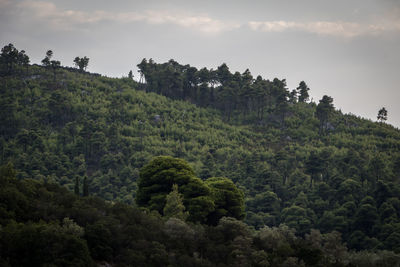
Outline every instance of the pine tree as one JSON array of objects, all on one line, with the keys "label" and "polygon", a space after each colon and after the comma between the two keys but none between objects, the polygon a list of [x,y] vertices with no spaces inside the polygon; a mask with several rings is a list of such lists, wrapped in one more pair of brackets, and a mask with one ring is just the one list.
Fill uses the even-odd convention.
[{"label": "pine tree", "polygon": [[388,113],[386,109],[384,108],[386,107],[383,107],[379,110],[377,118],[379,122],[383,123],[384,122],[387,120],[387,113]]},{"label": "pine tree", "polygon": [[308,101],[309,97],[308,91],[310,90],[304,81],[301,81],[299,85],[296,89],[297,89],[299,95],[298,97],[298,101],[300,102],[304,102]]},{"label": "pine tree", "polygon": [[316,109],[316,117],[319,119],[320,123],[320,133],[324,133],[327,129],[328,121],[332,115],[334,111],[333,98],[330,97],[326,95],[324,95],[322,99],[319,102]]},{"label": "pine tree", "polygon": [[189,216],[188,212],[185,212],[185,207],[183,204],[183,196],[178,191],[178,186],[179,185],[175,184],[172,187],[172,191],[167,195],[166,199],[166,203],[164,209],[163,208],[164,215],[167,219],[172,217],[183,220],[184,221]]}]

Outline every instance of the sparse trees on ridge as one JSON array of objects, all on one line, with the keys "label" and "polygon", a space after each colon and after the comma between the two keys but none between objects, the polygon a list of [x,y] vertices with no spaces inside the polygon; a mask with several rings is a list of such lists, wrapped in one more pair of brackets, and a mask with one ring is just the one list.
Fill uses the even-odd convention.
[{"label": "sparse trees on ridge", "polygon": [[79,57],[75,57],[74,61],[73,61],[75,66],[79,68],[80,71],[86,71],[86,69],[89,63],[89,58],[85,56],[81,58]]},{"label": "sparse trees on ridge", "polygon": [[13,44],[10,43],[2,48],[1,50],[0,59],[0,64],[4,66],[5,72],[7,74],[11,74],[13,71],[16,65],[22,66],[26,66],[28,65],[30,61],[28,56],[26,55],[24,50],[19,51],[15,48]]},{"label": "sparse trees on ridge", "polygon": [[48,50],[46,53],[46,57],[41,61],[43,66],[48,67],[50,67],[53,71],[54,76],[54,80],[56,80],[56,75],[57,67],[58,69],[61,65],[60,61],[56,60],[51,60],[53,56],[53,52],[52,50]]}]

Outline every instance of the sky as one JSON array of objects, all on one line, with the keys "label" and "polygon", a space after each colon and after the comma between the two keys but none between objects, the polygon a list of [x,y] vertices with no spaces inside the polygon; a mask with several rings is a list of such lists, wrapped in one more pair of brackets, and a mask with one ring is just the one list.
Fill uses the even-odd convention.
[{"label": "sky", "polygon": [[40,63],[49,48],[54,52],[54,59],[59,60],[63,66],[73,66],[73,59],[77,56],[90,58],[88,70],[112,77],[128,76],[129,70],[138,71],[136,66],[144,57],[160,63],[173,59],[182,64],[189,64],[198,68],[216,68],[223,63],[227,64],[232,72],[250,70],[254,77],[260,75],[266,79],[286,79],[289,90],[296,88],[303,79],[310,88],[310,95],[317,104],[324,94],[331,96],[337,109],[376,121],[378,110],[384,106],[388,111],[388,123],[400,128],[400,65],[400,0],[203,0],[199,1],[185,0],[148,0],[144,1],[128,0],[42,0],[0,0],[0,47],[13,43],[18,50],[25,50],[33,63]]}]

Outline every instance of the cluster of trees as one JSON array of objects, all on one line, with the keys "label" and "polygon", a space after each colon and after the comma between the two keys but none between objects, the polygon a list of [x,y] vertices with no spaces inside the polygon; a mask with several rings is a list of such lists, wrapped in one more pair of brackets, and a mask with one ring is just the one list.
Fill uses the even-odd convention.
[{"label": "cluster of trees", "polygon": [[[172,194],[169,199],[176,201],[180,198],[173,190],[175,185],[175,191],[179,189],[179,193],[182,194],[183,202],[183,207],[187,212],[188,220],[194,222],[207,223],[212,225],[216,225],[222,217],[227,216],[239,219],[244,219],[244,201],[243,194],[230,179],[222,177],[215,177],[207,179],[203,182],[200,178],[196,177],[194,172],[187,162],[181,159],[165,156],[160,156],[155,158],[141,169],[136,198],[136,203],[141,206],[157,211],[161,214],[164,214],[164,209],[171,210],[171,206],[167,201],[167,195]],[[180,214],[184,214],[184,210],[178,210]],[[175,195],[175,199],[171,197]]]},{"label": "cluster of trees", "polygon": [[[217,101],[194,105],[174,95],[180,87],[173,84],[175,80],[172,75],[187,75],[188,69],[184,72],[161,72],[152,80],[146,75],[146,86],[128,78],[108,78],[84,72],[76,72],[60,67],[55,81],[51,68],[27,65],[24,71],[15,71],[0,78],[0,163],[13,162],[19,179],[31,178],[48,183],[54,181],[74,192],[100,197],[107,200],[135,204],[142,169],[154,156],[166,155],[184,159],[192,167],[188,180],[200,188],[214,188],[221,182],[210,177],[229,177],[244,194],[246,216],[243,222],[261,230],[264,226],[277,227],[284,222],[303,236],[310,233],[310,229],[319,229],[323,235],[335,230],[340,232],[349,249],[396,250],[400,247],[400,184],[400,131],[384,123],[376,123],[334,110],[332,98],[324,96],[319,103],[307,102],[308,87],[300,82],[296,102],[287,97],[283,128],[276,110],[276,99],[272,101],[274,111],[265,111],[262,123],[251,123],[244,118],[257,117],[253,103],[244,115],[245,108],[233,109],[230,122],[226,120],[228,110],[217,108]],[[182,183],[174,182],[154,193],[166,202],[174,184],[178,185],[175,201],[186,192]],[[215,206],[222,205],[212,196],[205,198],[214,210],[201,217],[203,222],[211,221],[213,211],[219,219]],[[151,92],[161,82],[160,91],[169,88],[168,98]],[[190,216],[190,207],[183,197],[184,210],[179,209],[183,217]],[[207,84],[207,89],[222,93],[220,84]],[[165,206],[156,208],[163,215]],[[6,69],[3,58],[1,68]],[[85,175],[87,186],[84,190]],[[250,87],[255,88],[254,80]],[[147,201],[142,205],[148,207]]]},{"label": "cluster of trees", "polygon": [[10,43],[2,48],[1,51],[0,58],[0,62],[2,69],[1,68],[2,73],[6,74],[7,75],[11,74],[15,69],[18,66],[28,66],[30,60],[28,55],[26,55],[24,50],[19,51],[19,50],[15,48],[13,44]]},{"label": "cluster of trees", "polygon": [[74,63],[76,67],[78,67],[80,71],[86,71],[87,65],[88,67],[89,60],[90,59],[85,56],[83,58],[77,57],[74,59]]},{"label": "cluster of trees", "polygon": [[370,252],[350,252],[342,241],[339,232],[322,234],[317,230],[312,230],[306,237],[297,236],[295,230],[283,225],[255,230],[235,218],[222,217],[216,226],[194,224],[175,217],[161,216],[157,213],[149,213],[138,208],[117,202],[111,203],[95,197],[79,197],[54,183],[44,183],[29,179],[19,180],[15,178],[16,173],[11,164],[0,167],[0,266],[92,266],[105,265],[128,266],[348,266],[395,266],[400,264],[400,256],[390,251]]},{"label": "cluster of trees", "polygon": [[[11,43],[1,48],[0,61],[0,75],[9,75],[18,70],[24,69],[20,67],[23,67],[27,68],[30,62],[29,56],[25,53],[24,49],[20,51]],[[47,50],[45,58],[41,62],[43,66],[47,67],[52,69],[54,74],[54,79],[56,79],[56,70],[61,67],[61,62],[57,60],[52,60],[53,54],[53,50]],[[76,67],[81,71],[85,71],[89,63],[89,58],[85,57],[82,58],[76,57],[73,62]]]},{"label": "cluster of trees", "polygon": [[286,81],[275,78],[272,81],[263,79],[260,75],[254,78],[248,69],[241,73],[237,72],[231,73],[228,66],[224,63],[215,70],[203,68],[199,70],[189,65],[181,65],[172,59],[166,63],[160,64],[155,63],[151,58],[148,62],[145,58],[138,66],[141,77],[146,83],[146,90],[150,92],[155,92],[162,95],[176,99],[188,100],[203,107],[212,107],[223,111],[225,118],[229,121],[234,114],[239,115],[248,121],[263,122],[269,114],[270,118],[275,116],[277,121],[284,124],[284,119],[288,111],[288,105],[297,101],[302,102],[308,101],[309,97],[308,93],[309,89],[304,81],[300,82],[299,87],[290,92],[286,87]]}]

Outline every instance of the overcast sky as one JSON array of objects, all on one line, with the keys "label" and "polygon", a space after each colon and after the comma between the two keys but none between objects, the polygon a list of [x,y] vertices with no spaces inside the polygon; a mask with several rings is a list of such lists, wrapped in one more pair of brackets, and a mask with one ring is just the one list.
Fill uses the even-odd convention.
[{"label": "overcast sky", "polygon": [[1,47],[11,42],[20,50],[25,49],[32,63],[40,63],[48,49],[54,50],[54,59],[60,60],[62,65],[72,66],[75,56],[86,56],[90,58],[88,71],[115,77],[127,76],[130,69],[136,71],[136,65],[144,58],[152,58],[157,62],[164,62],[170,59],[197,67],[215,68],[225,62],[233,72],[249,68],[254,77],[260,75],[265,79],[286,78],[289,89],[296,88],[303,79],[311,88],[310,94],[316,103],[325,94],[333,97],[335,106],[345,113],[352,113],[375,121],[379,109],[386,106],[390,123],[400,128],[400,65],[400,0],[239,0],[235,1],[219,0],[177,0],[173,1],[161,0],[136,1],[132,0],[43,0],[0,0],[0,35]]}]

